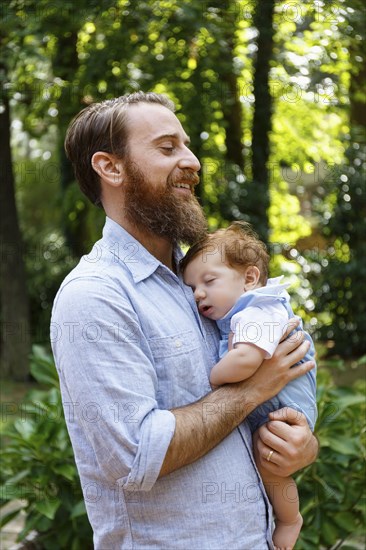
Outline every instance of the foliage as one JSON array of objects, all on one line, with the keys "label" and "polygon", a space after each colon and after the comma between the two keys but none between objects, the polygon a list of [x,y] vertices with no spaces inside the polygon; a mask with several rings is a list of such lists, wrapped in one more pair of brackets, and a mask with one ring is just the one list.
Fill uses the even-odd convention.
[{"label": "foliage", "polygon": [[315,431],[320,443],[320,454],[317,461],[297,475],[302,513],[304,518],[304,524],[297,547],[301,550],[314,550],[314,548],[359,548],[346,539],[363,537],[366,518],[365,496],[366,419],[366,405],[364,396],[366,385],[364,380],[356,382],[353,388],[335,387],[332,380],[331,372],[324,369],[319,369],[317,398],[319,415]]},{"label": "foliage", "polygon": [[16,500],[19,505],[16,510],[4,515],[1,526],[5,525],[23,509],[26,514],[25,525],[17,540],[22,541],[30,531],[37,531],[37,548],[49,550],[59,549],[84,550],[92,547],[92,533],[87,517],[72,449],[62,411],[62,405],[57,373],[51,358],[42,348],[34,345],[31,363],[31,374],[45,389],[31,391],[21,404],[20,411],[16,408],[14,403],[3,403],[9,413],[20,413],[3,433],[5,443],[1,456],[1,506],[12,500]]},{"label": "foliage", "polygon": [[50,319],[50,314],[54,298],[63,280],[75,265],[76,260],[66,245],[64,236],[55,230],[49,233],[45,233],[35,236],[27,235],[24,253],[26,262],[28,295],[29,295],[32,332],[32,341],[45,346],[49,341]]},{"label": "foliage", "polygon": [[[212,228],[228,220],[248,217],[250,203],[258,201],[257,187],[253,185],[252,160],[254,99],[254,62],[258,52],[258,34],[254,17],[257,1],[231,0],[224,3],[217,0],[169,0],[162,2],[144,0],[135,5],[126,0],[80,0],[77,5],[61,0],[11,0],[4,11],[8,35],[5,44],[8,53],[11,82],[7,84],[13,107],[14,119],[14,157],[24,168],[25,185],[20,210],[24,231],[41,227],[40,220],[27,209],[28,197],[36,190],[46,189],[44,197],[49,197],[47,162],[52,158],[57,166],[59,193],[58,212],[53,229],[64,234],[66,246],[76,255],[87,252],[96,235],[91,218],[101,215],[76,193],[71,171],[63,156],[62,144],[66,127],[71,117],[87,104],[139,89],[169,93],[177,102],[178,114],[191,138],[192,149],[202,161],[200,195]],[[348,3],[276,2],[274,22],[274,46],[269,78],[269,86],[273,103],[273,130],[270,134],[271,154],[269,166],[271,202],[269,221],[272,242],[295,243],[309,228],[298,203],[303,187],[301,176],[290,188],[285,185],[283,167],[304,175],[315,162],[342,162],[344,147],[340,137],[348,128],[348,95],[355,67],[360,67],[360,50],[359,15],[362,9],[360,0],[353,0]],[[37,186],[33,186],[34,178],[24,164],[38,150]],[[233,156],[231,137],[241,131],[235,145],[239,150]],[[238,116],[228,116],[239,108]],[[16,130],[22,121],[23,132]]]},{"label": "foliage", "polygon": [[327,250],[318,252],[319,256],[313,258],[313,266],[311,280],[315,293],[317,312],[327,311],[329,316],[319,331],[320,338],[334,341],[332,352],[345,356],[359,356],[366,353],[366,341],[363,336],[366,332],[366,311],[363,300],[366,271],[365,259],[366,255],[365,227],[366,211],[366,146],[353,141],[347,152],[348,162],[345,166],[336,168],[333,173],[334,181],[328,181],[325,191],[328,195],[326,200],[319,201],[318,208],[320,212],[322,231],[328,242]]},{"label": "foliage", "polygon": [[[17,179],[17,201],[21,215],[21,225],[23,237],[23,246],[22,253],[25,263],[27,278],[27,287],[30,304],[30,309],[32,333],[32,341],[41,344],[49,343],[49,327],[50,313],[54,297],[62,281],[69,271],[74,267],[77,260],[67,245],[62,226],[59,191],[59,165],[53,160],[44,161],[39,147],[32,151],[31,158],[26,160],[15,162],[15,168]],[[44,186],[44,179],[48,182],[48,186]],[[79,204],[75,200],[75,208]]]}]

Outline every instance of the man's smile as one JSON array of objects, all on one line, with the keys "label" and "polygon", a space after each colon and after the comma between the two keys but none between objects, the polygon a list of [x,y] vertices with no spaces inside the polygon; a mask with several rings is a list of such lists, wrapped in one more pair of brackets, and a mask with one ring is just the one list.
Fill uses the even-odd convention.
[{"label": "man's smile", "polygon": [[178,188],[182,188],[191,190],[191,185],[187,183],[175,183],[173,186],[173,187]]}]

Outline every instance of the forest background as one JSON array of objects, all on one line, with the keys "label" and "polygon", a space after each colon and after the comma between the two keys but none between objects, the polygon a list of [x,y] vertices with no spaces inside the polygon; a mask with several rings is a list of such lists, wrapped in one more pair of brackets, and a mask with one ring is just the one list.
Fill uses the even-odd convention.
[{"label": "forest background", "polygon": [[[72,117],[88,104],[141,89],[169,94],[177,106],[177,114],[191,139],[191,148],[202,163],[201,182],[197,192],[212,230],[236,219],[251,221],[272,252],[271,276],[283,274],[290,283],[294,308],[316,340],[320,365],[319,392],[320,417],[317,432],[323,446],[320,460],[302,474],[303,505],[313,527],[304,530],[299,548],[339,547],[356,549],[365,519],[363,462],[365,455],[364,400],[361,396],[366,349],[366,301],[363,284],[366,276],[365,79],[365,14],[361,0],[338,1],[210,0],[80,0],[76,3],[59,0],[12,0],[1,5],[0,112],[2,180],[0,190],[1,283],[0,298],[2,332],[0,346],[2,374],[7,392],[3,401],[6,449],[3,503],[22,496],[20,509],[26,510],[28,522],[20,537],[35,529],[46,548],[54,526],[63,521],[74,522],[73,548],[77,548],[79,532],[90,538],[80,494],[74,487],[69,505],[60,495],[51,499],[48,490],[41,499],[29,485],[30,472],[39,477],[44,491],[53,483],[57,488],[77,479],[64,425],[33,411],[29,403],[42,403],[42,411],[61,405],[50,350],[49,322],[53,299],[64,277],[100,236],[104,218],[103,211],[89,204],[78,188],[63,149],[64,134]],[[11,393],[18,382],[41,382],[36,392],[17,401]],[[23,455],[32,444],[32,468],[24,468]],[[55,428],[67,442],[62,450],[53,442]],[[45,451],[55,460],[45,467]],[[29,413],[25,419],[20,414],[25,407]],[[47,436],[39,436],[41,423]],[[94,339],[93,330],[85,336]],[[70,469],[60,467],[66,461]]]}]

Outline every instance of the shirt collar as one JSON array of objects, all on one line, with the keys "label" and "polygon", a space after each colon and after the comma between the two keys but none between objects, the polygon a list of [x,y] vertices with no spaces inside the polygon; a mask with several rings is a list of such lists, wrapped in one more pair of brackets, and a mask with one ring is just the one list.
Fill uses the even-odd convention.
[{"label": "shirt collar", "polygon": [[[112,254],[122,262],[130,272],[133,278],[134,282],[138,283],[150,276],[160,267],[170,272],[171,271],[154,256],[137,240],[120,225],[107,216],[103,231],[103,246],[107,248]],[[179,247],[175,247],[174,252],[174,256],[177,266],[183,255]]]}]

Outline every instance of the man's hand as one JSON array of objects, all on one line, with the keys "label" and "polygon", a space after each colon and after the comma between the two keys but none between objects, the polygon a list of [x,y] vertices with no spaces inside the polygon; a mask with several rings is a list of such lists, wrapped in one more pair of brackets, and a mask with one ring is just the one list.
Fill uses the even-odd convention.
[{"label": "man's hand", "polygon": [[[199,459],[212,449],[219,443],[260,404],[274,396],[290,381],[304,374],[314,367],[314,363],[310,361],[302,363],[294,368],[290,368],[303,358],[310,345],[308,341],[304,341],[304,335],[300,330],[296,337],[283,340],[277,347],[276,351],[272,358],[264,361],[253,376],[241,382],[223,385],[200,400],[190,405],[172,409],[176,422],[175,431],[163,463],[160,473],[160,477],[168,474]],[[317,451],[313,449],[313,454],[309,453],[309,459],[304,462],[286,459],[286,452],[283,459],[285,475],[287,471],[293,471],[311,462],[315,457]],[[291,426],[282,421],[277,424],[290,431],[291,435],[286,435],[277,439],[285,448],[287,444],[287,439],[292,442],[294,438],[290,429],[295,429],[296,425]],[[312,435],[307,426],[299,428],[300,441]],[[299,323],[294,319],[284,337]],[[292,453],[297,450],[295,440]],[[230,414],[222,414],[222,411],[230,411]],[[266,457],[269,452],[268,447]]]},{"label": "man's hand", "polygon": [[311,361],[301,363],[294,368],[290,368],[303,359],[310,346],[310,342],[306,340],[303,331],[297,331],[291,338],[287,338],[293,328],[299,324],[295,318],[290,320],[284,338],[279,344],[271,359],[266,359],[258,369],[255,374],[242,383],[252,398],[253,408],[258,406],[278,393],[286,385],[291,381],[305,374],[310,370],[315,367],[315,363]]},{"label": "man's hand", "polygon": [[318,451],[318,443],[311,431],[304,415],[297,411],[288,407],[270,413],[270,421],[259,429],[259,436],[257,444],[257,448],[260,459],[261,466],[273,474],[286,477],[310,464],[316,459]]}]

